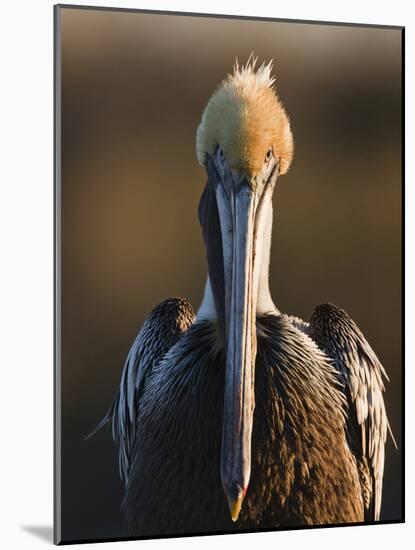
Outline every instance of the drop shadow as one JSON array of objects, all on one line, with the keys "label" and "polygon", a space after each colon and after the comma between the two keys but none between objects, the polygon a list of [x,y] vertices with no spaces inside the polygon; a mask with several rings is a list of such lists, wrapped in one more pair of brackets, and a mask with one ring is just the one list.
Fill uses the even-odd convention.
[{"label": "drop shadow", "polygon": [[53,544],[53,526],[29,526],[25,525],[20,528],[29,533],[46,542]]}]

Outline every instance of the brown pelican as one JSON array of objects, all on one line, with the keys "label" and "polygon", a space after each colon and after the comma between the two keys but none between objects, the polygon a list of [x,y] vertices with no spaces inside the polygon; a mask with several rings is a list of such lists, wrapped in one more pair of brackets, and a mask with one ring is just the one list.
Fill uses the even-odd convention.
[{"label": "brown pelican", "polygon": [[131,533],[137,536],[357,522],[378,520],[380,515],[385,443],[389,426],[382,394],[385,370],[358,327],[344,310],[331,304],[317,306],[308,323],[279,311],[272,299],[268,283],[272,218],[272,197],[277,178],[288,172],[293,154],[293,141],[289,120],[275,90],[271,64],[257,67],[253,58],[243,67],[237,65],[207,102],[197,133],[196,145],[198,161],[207,171],[207,181],[198,207],[207,255],[208,275],[203,299],[196,316],[187,300],[174,297],[163,302],[150,313],[131,348],[113,404],[98,428],[111,422],[113,437],[119,449],[119,472],[125,484],[125,497],[122,505]]}]

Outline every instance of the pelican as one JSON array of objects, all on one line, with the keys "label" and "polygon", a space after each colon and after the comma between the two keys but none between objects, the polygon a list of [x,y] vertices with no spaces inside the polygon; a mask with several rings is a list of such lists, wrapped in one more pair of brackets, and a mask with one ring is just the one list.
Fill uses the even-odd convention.
[{"label": "pelican", "polygon": [[277,179],[288,172],[293,156],[293,138],[288,117],[276,91],[271,62],[258,67],[257,60],[251,57],[245,65],[237,65],[211,96],[203,112],[196,138],[197,158],[208,174],[198,210],[206,251],[208,271],[203,299],[196,315],[186,298],[170,298],[155,307],[144,323],[129,352],[112,406],[97,428],[110,424],[119,455],[119,473],[126,487],[122,507],[131,535],[147,536],[377,521],[380,516],[386,438],[390,429],[383,398],[385,370],[357,325],[344,310],[330,303],[317,306],[308,322],[281,312],[270,295],[269,272],[273,210],[272,199]]}]

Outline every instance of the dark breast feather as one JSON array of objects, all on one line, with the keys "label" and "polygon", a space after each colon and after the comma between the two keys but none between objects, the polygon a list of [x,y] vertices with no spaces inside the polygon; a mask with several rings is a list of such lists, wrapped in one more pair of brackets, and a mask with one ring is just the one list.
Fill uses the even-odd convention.
[{"label": "dark breast feather", "polygon": [[231,522],[220,478],[220,459],[223,412],[223,392],[225,359],[215,323],[209,322],[195,323],[152,370],[148,377],[138,411],[131,469],[127,484],[123,508],[130,531],[135,536],[240,530],[255,528],[341,523],[363,521],[363,504],[355,459],[346,442],[345,429],[344,398],[339,386],[338,373],[312,340],[298,330],[283,316],[267,316],[257,320],[258,332],[258,349],[255,384],[256,400],[252,444],[252,467],[251,480],[238,522]]}]

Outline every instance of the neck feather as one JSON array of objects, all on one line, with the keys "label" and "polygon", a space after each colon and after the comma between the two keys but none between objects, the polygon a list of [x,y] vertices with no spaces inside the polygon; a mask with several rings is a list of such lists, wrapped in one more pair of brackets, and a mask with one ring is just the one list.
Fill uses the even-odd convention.
[{"label": "neck feather", "polygon": [[204,295],[200,306],[197,313],[196,321],[217,319],[216,309],[213,295],[210,280],[208,275],[205,287]]}]

